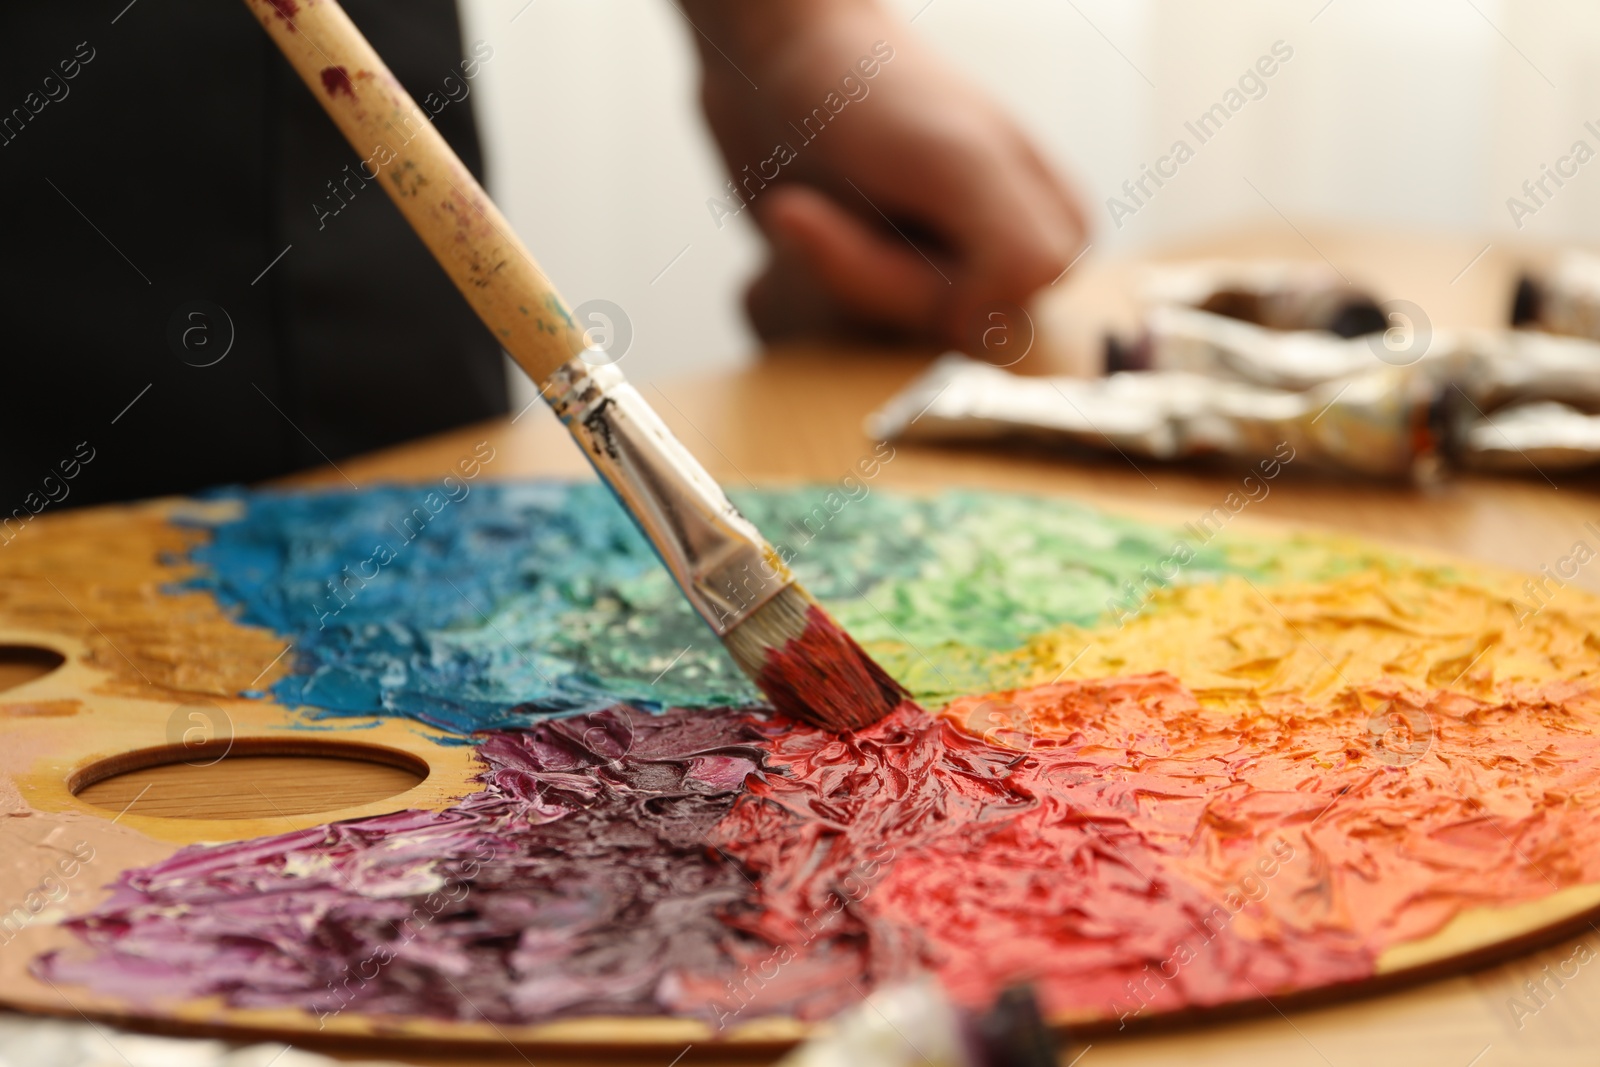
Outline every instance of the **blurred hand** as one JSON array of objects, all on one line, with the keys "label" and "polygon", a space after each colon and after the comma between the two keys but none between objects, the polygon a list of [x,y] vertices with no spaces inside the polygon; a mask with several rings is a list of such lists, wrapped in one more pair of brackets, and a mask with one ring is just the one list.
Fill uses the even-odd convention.
[{"label": "blurred hand", "polygon": [[762,337],[866,331],[971,350],[991,322],[986,313],[997,304],[1024,305],[1035,291],[1055,280],[1077,256],[1086,238],[1086,221],[1074,195],[1005,112],[922,46],[906,23],[866,0],[681,0],[697,29],[703,67],[703,101],[707,118],[747,208],[771,243],[771,260],[747,292],[747,310]]}]

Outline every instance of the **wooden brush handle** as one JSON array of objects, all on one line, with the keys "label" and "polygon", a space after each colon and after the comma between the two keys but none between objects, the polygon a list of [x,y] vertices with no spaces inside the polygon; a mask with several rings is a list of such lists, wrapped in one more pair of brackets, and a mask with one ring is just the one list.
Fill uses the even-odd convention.
[{"label": "wooden brush handle", "polygon": [[363,176],[373,174],[497,340],[537,384],[544,385],[553,371],[586,347],[583,327],[574,323],[567,306],[499,210],[435,128],[428,113],[419,108],[334,0],[245,0],[364,162]]}]

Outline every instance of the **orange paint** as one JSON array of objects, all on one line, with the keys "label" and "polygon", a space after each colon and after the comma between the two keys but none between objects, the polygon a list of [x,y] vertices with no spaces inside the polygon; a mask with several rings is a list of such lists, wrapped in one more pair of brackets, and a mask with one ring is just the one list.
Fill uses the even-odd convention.
[{"label": "orange paint", "polygon": [[[941,716],[963,727],[998,707],[1013,741],[1026,745],[1011,778],[1041,802],[1001,836],[965,853],[944,844],[931,857],[909,856],[897,863],[881,897],[884,913],[922,927],[939,946],[940,970],[956,990],[974,996],[1018,969],[1036,974],[1054,1010],[1100,1013],[1108,996],[1117,1015],[1287,992],[1369,974],[1386,948],[1430,935],[1466,909],[1532,901],[1569,886],[1600,880],[1600,835],[1600,702],[1587,684],[1551,682],[1484,699],[1378,681],[1318,704],[1295,697],[1271,697],[1247,718],[1203,705],[1170,675],[1066,683],[952,702]],[[1032,866],[1058,875],[1031,881],[1015,873]]]}]

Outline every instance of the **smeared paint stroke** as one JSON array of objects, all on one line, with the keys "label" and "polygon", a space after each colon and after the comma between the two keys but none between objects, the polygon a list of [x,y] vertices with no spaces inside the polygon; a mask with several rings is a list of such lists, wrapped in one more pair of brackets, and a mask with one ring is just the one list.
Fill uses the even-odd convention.
[{"label": "smeared paint stroke", "polygon": [[355,99],[354,87],[346,68],[342,66],[330,66],[323,68],[320,72],[320,79],[325,92],[332,96],[342,93],[351,99]]}]

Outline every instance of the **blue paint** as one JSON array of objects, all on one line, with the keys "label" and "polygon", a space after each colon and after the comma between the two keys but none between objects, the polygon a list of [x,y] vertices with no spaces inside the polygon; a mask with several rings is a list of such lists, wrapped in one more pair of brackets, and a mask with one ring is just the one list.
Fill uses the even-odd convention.
[{"label": "blue paint", "polygon": [[[597,711],[624,702],[648,711],[754,705],[761,699],[682,596],[609,491],[594,484],[461,482],[452,500],[438,486],[383,486],[355,493],[234,493],[243,514],[213,527],[213,539],[192,553],[204,572],[190,584],[210,591],[244,623],[267,627],[294,643],[291,673],[275,684],[272,695],[316,720],[398,716],[429,724],[463,741],[476,731],[525,727],[542,717]],[[1053,626],[1094,624],[1121,583],[1138,578],[1137,566],[1167,554],[1174,530],[1110,517],[1067,501],[965,491],[912,498],[856,484],[734,493],[735,501],[791,561],[798,576],[888,668],[924,699],[961,686],[969,675],[993,683],[993,666],[976,666]],[[1218,550],[1207,548],[1191,570],[1195,578],[1235,569]]]},{"label": "blue paint", "polygon": [[[388,715],[409,717],[455,734],[528,725],[532,715],[592,711],[626,701],[655,711],[669,703],[688,707],[754,704],[759,698],[673,587],[646,543],[606,491],[596,486],[480,485],[430,515],[427,493],[437,507],[444,497],[428,487],[380,487],[357,493],[241,494],[242,518],[216,526],[213,539],[192,554],[206,572],[192,584],[210,590],[245,623],[268,627],[294,642],[293,673],[276,684],[273,695],[314,717]],[[651,681],[690,643],[700,655],[686,656],[655,684]]]}]

